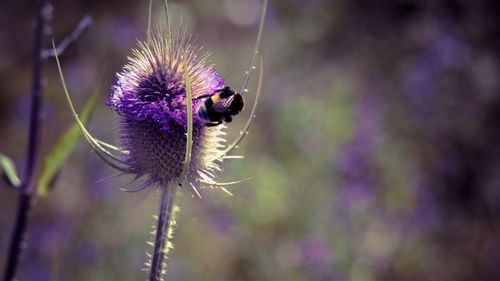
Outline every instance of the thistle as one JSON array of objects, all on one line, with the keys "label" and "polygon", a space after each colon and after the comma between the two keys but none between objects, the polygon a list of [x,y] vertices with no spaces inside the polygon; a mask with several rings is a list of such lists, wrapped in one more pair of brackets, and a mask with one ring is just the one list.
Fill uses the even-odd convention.
[{"label": "thistle", "polygon": [[[210,63],[207,54],[200,54],[201,49],[179,28],[174,36],[168,16],[168,6],[165,1],[166,21],[166,28],[159,28],[153,34],[150,29],[150,16],[148,20],[147,40],[139,43],[121,72],[117,74],[117,80],[110,93],[106,104],[118,114],[120,128],[120,147],[115,146],[94,138],[81,123],[71,101],[64,79],[58,57],[56,59],[65,94],[72,113],[84,136],[98,156],[105,162],[123,174],[132,174],[136,178],[145,177],[144,183],[128,192],[136,192],[149,187],[157,187],[161,192],[159,212],[154,230],[153,249],[148,263],[149,271],[149,280],[161,280],[165,272],[165,257],[171,245],[168,240],[171,236],[175,213],[174,202],[178,186],[187,187],[196,197],[201,197],[198,188],[203,187],[219,188],[229,193],[225,187],[242,181],[220,183],[215,181],[216,175],[223,171],[219,165],[224,159],[241,158],[241,156],[228,155],[247,134],[254,116],[262,84],[262,59],[260,66],[259,82],[250,116],[237,138],[228,145],[224,145],[225,125],[208,126],[198,112],[205,100],[226,86],[225,81]],[[267,0],[264,0],[256,43],[249,67],[239,92],[245,92],[257,57],[266,13]],[[149,11],[151,16],[151,1]]]},{"label": "thistle", "polygon": [[[186,155],[186,133],[188,128],[187,101],[186,97],[187,87],[186,77],[189,77],[192,99],[191,112],[195,112],[202,102],[198,97],[211,94],[224,86],[224,80],[208,62],[206,55],[199,55],[199,50],[189,39],[177,38],[170,42],[168,37],[162,31],[158,31],[146,42],[140,43],[122,72],[117,75],[117,82],[109,96],[107,105],[116,111],[120,119],[120,132],[122,148],[127,152],[121,161],[125,166],[124,172],[148,178],[139,189],[154,185],[164,186],[171,182],[179,183],[186,179],[181,179]],[[187,180],[192,186],[213,182],[213,177],[216,172],[221,170],[214,159],[220,157],[223,144],[224,126],[207,127],[197,114],[192,114],[192,138],[191,161],[186,172]]]}]

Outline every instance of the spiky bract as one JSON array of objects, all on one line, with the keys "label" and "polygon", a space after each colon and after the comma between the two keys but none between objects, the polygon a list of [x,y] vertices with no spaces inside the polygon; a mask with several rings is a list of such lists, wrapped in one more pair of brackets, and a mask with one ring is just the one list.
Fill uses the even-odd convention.
[{"label": "spiky bract", "polygon": [[[186,102],[186,87],[184,79],[186,67],[190,77],[194,111],[202,100],[195,99],[202,95],[211,94],[224,86],[224,80],[209,63],[207,54],[199,55],[200,49],[190,40],[179,34],[175,40],[167,37],[166,32],[158,31],[147,42],[139,42],[138,48],[133,51],[133,55],[121,72],[117,74],[117,82],[109,96],[107,104],[121,116],[120,125],[120,135],[123,148],[128,151],[125,161],[130,172],[139,176],[148,175],[147,183],[163,185],[168,182],[179,180],[182,171],[186,148],[186,131],[187,125]],[[206,127],[203,121],[194,113],[193,120],[193,132],[192,157],[187,177],[191,183],[210,180],[219,168],[217,164],[213,162],[214,156],[219,154],[222,147],[224,126]]]}]

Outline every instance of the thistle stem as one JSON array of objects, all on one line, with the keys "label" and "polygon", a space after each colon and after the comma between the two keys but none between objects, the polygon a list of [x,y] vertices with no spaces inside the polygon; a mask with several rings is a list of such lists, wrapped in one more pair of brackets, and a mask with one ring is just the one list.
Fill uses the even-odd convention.
[{"label": "thistle stem", "polygon": [[39,142],[39,134],[41,117],[40,113],[41,109],[43,93],[42,92],[42,80],[43,76],[42,69],[42,56],[43,34],[45,18],[43,10],[46,4],[46,0],[38,0],[37,16],[34,45],[33,64],[33,79],[31,105],[28,147],[27,151],[26,172],[23,181],[20,187],[19,201],[15,225],[12,235],[5,270],[4,281],[9,281],[14,280],[19,261],[19,257],[24,247],[23,242],[25,235],[29,213],[32,205],[33,197],[32,186],[34,181],[35,169],[38,158]]},{"label": "thistle stem", "polygon": [[177,188],[177,184],[167,184],[162,187],[161,194],[160,205],[157,223],[154,243],[154,247],[151,260],[151,265],[149,279],[151,281],[161,281],[164,273],[165,260],[168,250],[168,246],[169,232],[171,232],[172,225],[174,218],[174,204]]}]

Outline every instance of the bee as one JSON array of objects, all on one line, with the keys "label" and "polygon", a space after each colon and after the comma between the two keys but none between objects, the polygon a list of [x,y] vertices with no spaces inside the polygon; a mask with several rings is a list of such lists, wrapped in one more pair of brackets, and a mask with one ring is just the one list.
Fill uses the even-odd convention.
[{"label": "bee", "polygon": [[222,124],[222,122],[232,122],[232,116],[236,115],[243,109],[244,103],[242,95],[230,89],[230,87],[226,87],[216,90],[214,93],[200,96],[195,99],[206,99],[197,107],[197,113],[200,118],[206,122],[206,126],[216,126]]}]

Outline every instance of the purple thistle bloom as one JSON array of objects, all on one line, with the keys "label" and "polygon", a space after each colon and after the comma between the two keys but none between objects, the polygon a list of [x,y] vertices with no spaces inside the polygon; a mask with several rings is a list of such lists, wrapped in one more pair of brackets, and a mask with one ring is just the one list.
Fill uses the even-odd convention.
[{"label": "purple thistle bloom", "polygon": [[[224,186],[232,185],[243,181],[220,183],[213,180],[216,173],[221,171],[218,162],[228,158],[240,158],[236,155],[228,155],[247,134],[256,109],[258,97],[261,91],[263,74],[261,61],[258,87],[250,117],[236,139],[228,145],[224,145],[225,126],[220,123],[208,126],[198,113],[206,112],[211,100],[213,107],[221,103],[214,102],[212,95],[218,93],[215,97],[223,100],[221,90],[226,90],[225,81],[209,63],[207,54],[199,56],[200,48],[178,33],[176,37],[172,36],[167,1],[165,1],[167,32],[160,29],[152,35],[148,26],[148,38],[146,42],[140,42],[121,72],[117,74],[117,80],[109,96],[106,104],[119,115],[121,148],[92,137],[79,119],[68,92],[57,54],[55,56],[64,91],[73,116],[85,138],[99,157],[107,164],[125,174],[134,174],[136,178],[146,176],[147,180],[139,187],[128,192],[135,192],[153,185],[161,187],[160,207],[153,233],[153,242],[147,244],[154,247],[145,265],[149,268],[149,280],[155,281],[162,280],[166,270],[166,256],[172,245],[168,239],[172,238],[175,213],[174,202],[178,184],[188,183],[200,198],[196,186],[217,187],[229,193]],[[258,52],[268,0],[264,0],[257,38],[251,62],[239,92],[244,91],[248,83]],[[224,121],[232,121],[226,117]],[[150,15],[152,2],[150,0]],[[243,104],[242,100],[238,112]]]},{"label": "purple thistle bloom", "polygon": [[[165,34],[160,30],[148,41],[139,43],[138,49],[133,50],[133,55],[120,73],[117,74],[117,80],[108,98],[107,105],[116,111],[120,117],[120,134],[122,147],[128,152],[124,160],[130,173],[140,176],[148,175],[146,186],[157,184],[163,185],[180,177],[184,163],[187,121],[186,106],[186,89],[184,77],[185,66],[183,62],[188,62],[187,66],[191,81],[193,113],[202,101],[196,98],[205,95],[209,95],[224,87],[224,80],[209,63],[207,54],[198,56],[200,49],[188,40],[182,38],[169,42]],[[214,172],[221,169],[213,160],[218,154],[223,141],[222,137],[224,126],[206,127],[197,114],[193,114],[193,134],[192,157],[187,178],[191,183],[210,180]]]}]

